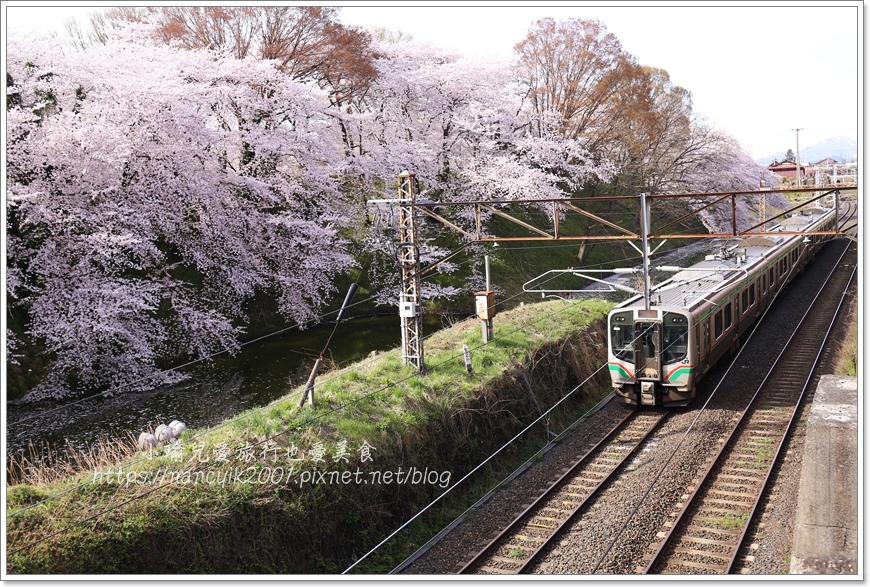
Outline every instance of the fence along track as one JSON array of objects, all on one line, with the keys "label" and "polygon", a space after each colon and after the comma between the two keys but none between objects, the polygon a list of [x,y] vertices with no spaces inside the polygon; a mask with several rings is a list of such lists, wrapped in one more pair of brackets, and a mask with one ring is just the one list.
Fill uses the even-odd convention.
[{"label": "fence along track", "polygon": [[504,530],[500,533],[480,552],[460,569],[459,574],[518,574],[531,564],[550,541],[570,522],[589,499],[598,493],[605,484],[642,445],[644,441],[661,423],[669,412],[664,410],[634,410],[615,426],[611,432],[570,467],[538,498],[531,504]]},{"label": "fence along track", "polygon": [[827,280],[825,285],[759,388],[750,404],[700,480],[695,483],[695,489],[653,553],[647,557],[648,565],[637,570],[644,573],[681,574],[726,574],[731,571],[770,477],[825,342],[829,331],[837,315],[845,292],[852,280],[855,270],[839,266],[851,249],[847,248]]}]

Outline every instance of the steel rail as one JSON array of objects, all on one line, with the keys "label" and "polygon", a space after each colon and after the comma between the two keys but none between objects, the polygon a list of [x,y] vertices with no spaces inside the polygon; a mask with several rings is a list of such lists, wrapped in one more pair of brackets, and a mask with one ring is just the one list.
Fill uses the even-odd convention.
[{"label": "steel rail", "polygon": [[[643,570],[643,574],[653,574],[652,569],[660,565],[664,557],[664,552],[671,546],[679,529],[685,526],[689,519],[689,512],[698,501],[700,496],[708,486],[713,470],[723,462],[733,441],[738,438],[737,433],[743,431],[748,420],[747,416],[754,409],[754,405],[774,371],[779,368],[783,359],[791,348],[796,336],[813,312],[822,295],[838,268],[840,262],[850,249],[847,245],[808,309],[803,316],[759,386],[745,409],[715,456],[711,459],[702,479],[696,486],[656,549],[649,562]],[[795,413],[799,406],[805,390],[814,375],[816,366],[824,346],[823,340],[812,367],[809,371],[777,449],[776,453],[771,460],[765,479],[760,485],[751,509],[750,517],[743,526],[725,569],[725,574],[731,569],[738,553],[741,549],[748,528],[751,524],[761,497],[769,481],[771,473],[778,461],[780,451],[792,425]],[[831,319],[831,325],[835,321],[842,305],[842,297]],[[854,269],[847,283],[847,290],[854,276]]]},{"label": "steel rail", "polygon": [[[513,537],[518,530],[539,512],[548,508],[549,500],[569,482],[575,479],[585,466],[594,461],[594,455],[613,442],[616,437],[627,429],[633,421],[637,421],[639,415],[650,415],[647,411],[641,412],[635,408],[616,424],[607,434],[572,465],[541,494],[536,500],[529,505],[503,530],[459,570],[458,574],[470,574],[475,569],[480,568],[501,546],[505,546],[505,540]],[[509,561],[520,565],[514,570],[496,569],[501,574],[520,573],[539,557],[543,550],[576,515],[579,511],[621,468],[625,461],[635,453],[649,436],[670,413],[661,412],[639,439],[633,440],[634,444],[608,472],[604,474],[582,499],[574,504],[570,510],[563,510],[567,515],[553,528],[548,529],[549,535],[542,539],[541,543],[531,549],[525,560]]]},{"label": "steel rail", "polygon": [[[755,518],[765,490],[769,484],[771,476],[779,460],[779,456],[792,429],[796,417],[799,413],[799,409],[810,383],[815,376],[818,365],[832,330],[841,311],[846,297],[844,291],[835,310],[809,372],[807,379],[802,388],[795,407],[787,424],[764,480],[761,485],[761,489],[757,495],[750,512],[749,517],[741,532],[731,558],[725,569],[725,575],[730,573],[744,544],[748,530]],[[856,271],[856,267],[847,281],[846,290],[851,286]]]}]

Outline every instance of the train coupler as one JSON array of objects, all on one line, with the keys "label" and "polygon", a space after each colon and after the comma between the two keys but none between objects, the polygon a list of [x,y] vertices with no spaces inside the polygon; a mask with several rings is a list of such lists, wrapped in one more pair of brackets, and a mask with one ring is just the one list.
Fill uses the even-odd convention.
[{"label": "train coupler", "polygon": [[651,381],[640,382],[639,405],[646,405],[653,406],[657,405],[655,389],[655,383]]}]

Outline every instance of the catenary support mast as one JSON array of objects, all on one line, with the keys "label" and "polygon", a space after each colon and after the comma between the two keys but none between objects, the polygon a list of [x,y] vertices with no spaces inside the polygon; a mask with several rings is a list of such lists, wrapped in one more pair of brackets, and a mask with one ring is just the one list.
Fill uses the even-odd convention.
[{"label": "catenary support mast", "polygon": [[416,183],[414,174],[404,170],[398,177],[398,204],[399,259],[401,274],[400,314],[402,333],[402,350],[404,363],[415,367],[418,372],[424,372],[424,362],[422,320],[422,310],[420,292],[420,275],[419,252],[416,240],[414,221],[414,206],[416,195]]}]

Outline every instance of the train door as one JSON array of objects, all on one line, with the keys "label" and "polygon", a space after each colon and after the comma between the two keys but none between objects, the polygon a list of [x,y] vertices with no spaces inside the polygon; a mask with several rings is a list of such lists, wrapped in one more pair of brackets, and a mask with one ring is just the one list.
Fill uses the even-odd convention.
[{"label": "train door", "polygon": [[661,324],[657,322],[635,322],[635,356],[636,376],[637,380],[650,380],[659,381],[661,370],[661,350],[662,346],[661,331]]},{"label": "train door", "polygon": [[700,372],[703,373],[707,371],[707,365],[709,361],[708,357],[710,348],[709,338],[710,334],[710,319],[705,319],[702,325],[699,325],[699,354],[698,363]]},{"label": "train door", "polygon": [[661,381],[661,367],[662,337],[661,322],[641,322],[637,321],[635,325],[635,378],[639,385],[639,403],[643,405],[656,405],[655,391],[656,383]]}]

